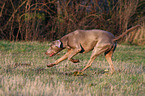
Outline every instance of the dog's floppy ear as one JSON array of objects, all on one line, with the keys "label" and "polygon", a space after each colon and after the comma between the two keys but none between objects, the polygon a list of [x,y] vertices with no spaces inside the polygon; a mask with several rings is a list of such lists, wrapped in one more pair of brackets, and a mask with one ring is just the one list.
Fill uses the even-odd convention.
[{"label": "dog's floppy ear", "polygon": [[53,43],[55,43],[55,46],[59,47],[57,48],[62,48],[62,42],[59,40],[57,40]]}]

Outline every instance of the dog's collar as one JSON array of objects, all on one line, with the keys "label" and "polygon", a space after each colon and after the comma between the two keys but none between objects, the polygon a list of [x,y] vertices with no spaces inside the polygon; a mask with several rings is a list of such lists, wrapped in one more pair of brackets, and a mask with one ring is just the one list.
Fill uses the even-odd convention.
[{"label": "dog's collar", "polygon": [[60,48],[64,48],[62,41],[60,39],[61,45],[60,43]]}]

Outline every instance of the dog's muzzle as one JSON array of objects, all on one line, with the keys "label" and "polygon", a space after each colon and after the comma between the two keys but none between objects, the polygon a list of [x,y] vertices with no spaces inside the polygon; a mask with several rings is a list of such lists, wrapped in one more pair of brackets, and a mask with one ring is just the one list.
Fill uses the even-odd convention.
[{"label": "dog's muzzle", "polygon": [[52,53],[49,55],[46,51],[45,54],[50,56],[51,57],[56,53]]}]

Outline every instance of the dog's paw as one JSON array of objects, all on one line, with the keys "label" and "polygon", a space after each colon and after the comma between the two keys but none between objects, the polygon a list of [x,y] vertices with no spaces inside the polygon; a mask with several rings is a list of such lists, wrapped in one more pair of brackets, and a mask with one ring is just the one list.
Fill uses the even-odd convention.
[{"label": "dog's paw", "polygon": [[78,61],[80,60],[74,59],[69,60],[73,62],[73,63],[77,63],[81,61]]},{"label": "dog's paw", "polygon": [[75,63],[81,62],[80,61],[76,59],[77,60],[72,61]]},{"label": "dog's paw", "polygon": [[83,74],[83,72],[79,70],[75,71],[73,73],[74,76],[85,76],[87,74]]},{"label": "dog's paw", "polygon": [[47,64],[47,67],[52,67],[56,64],[52,63],[51,64]]}]

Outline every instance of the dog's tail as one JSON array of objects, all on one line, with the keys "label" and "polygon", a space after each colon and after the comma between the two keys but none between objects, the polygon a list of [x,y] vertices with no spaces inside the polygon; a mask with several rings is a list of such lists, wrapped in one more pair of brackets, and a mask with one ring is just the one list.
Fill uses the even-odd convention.
[{"label": "dog's tail", "polygon": [[113,41],[117,41],[118,40],[128,33],[129,32],[141,26],[142,25],[137,25],[135,26],[134,26],[127,30],[122,34],[119,36],[114,38]]}]

